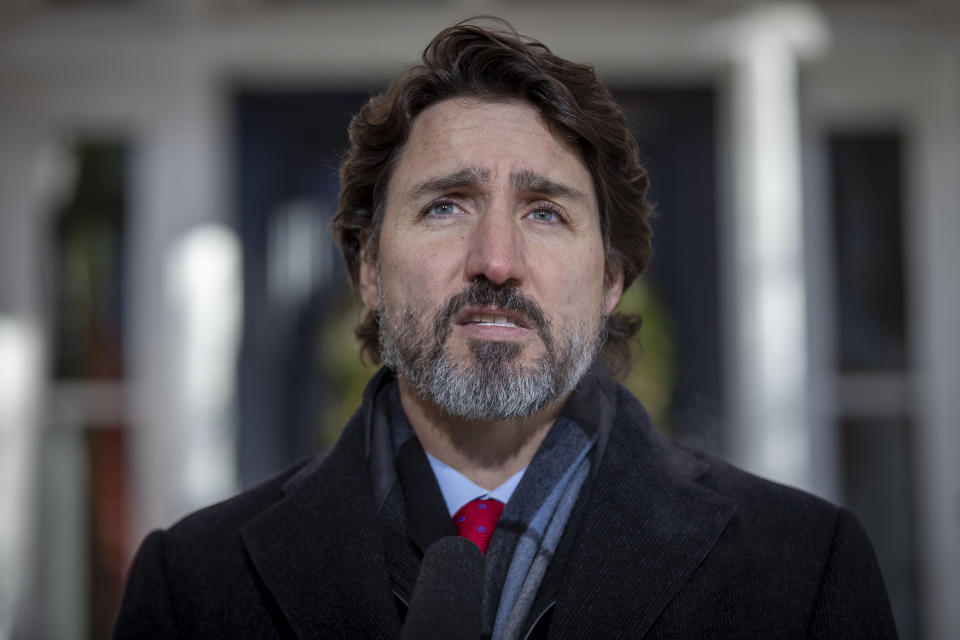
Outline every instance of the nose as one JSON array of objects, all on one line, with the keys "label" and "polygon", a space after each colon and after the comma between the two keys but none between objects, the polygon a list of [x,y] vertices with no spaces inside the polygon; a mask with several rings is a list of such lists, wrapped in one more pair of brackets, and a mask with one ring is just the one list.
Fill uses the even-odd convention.
[{"label": "nose", "polygon": [[526,268],[521,231],[511,216],[505,213],[490,213],[479,219],[475,227],[471,229],[468,241],[465,274],[467,281],[472,282],[481,276],[498,285],[511,281],[518,286],[523,283],[526,275]]}]

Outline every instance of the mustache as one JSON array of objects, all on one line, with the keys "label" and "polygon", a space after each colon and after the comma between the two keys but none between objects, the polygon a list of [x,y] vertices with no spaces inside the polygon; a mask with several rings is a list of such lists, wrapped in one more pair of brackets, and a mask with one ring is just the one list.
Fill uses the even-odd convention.
[{"label": "mustache", "polygon": [[524,295],[517,286],[509,282],[497,285],[485,278],[478,278],[463,291],[452,296],[435,318],[435,329],[441,345],[451,329],[451,319],[465,308],[474,306],[493,307],[522,314],[541,337],[548,349],[552,347],[549,328],[549,320],[540,306],[532,299]]}]

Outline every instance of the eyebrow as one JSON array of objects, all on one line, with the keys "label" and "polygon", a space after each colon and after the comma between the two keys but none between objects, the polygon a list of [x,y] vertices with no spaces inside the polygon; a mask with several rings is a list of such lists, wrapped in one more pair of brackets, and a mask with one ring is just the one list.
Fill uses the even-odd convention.
[{"label": "eyebrow", "polygon": [[[478,189],[489,180],[491,169],[475,166],[465,168],[451,173],[432,178],[418,185],[410,191],[410,197],[414,199],[458,189]],[[519,192],[539,194],[548,197],[558,197],[576,200],[586,200],[587,196],[583,192],[549,178],[530,169],[522,169],[511,173],[511,182],[514,189]]]},{"label": "eyebrow", "polygon": [[415,187],[410,193],[412,199],[462,188],[480,188],[489,178],[490,170],[479,167],[468,167],[452,173],[432,178]]},{"label": "eyebrow", "polygon": [[576,200],[583,200],[587,198],[586,194],[569,186],[550,179],[529,169],[522,169],[511,174],[511,181],[514,188],[519,192],[534,193],[549,197],[559,197]]}]

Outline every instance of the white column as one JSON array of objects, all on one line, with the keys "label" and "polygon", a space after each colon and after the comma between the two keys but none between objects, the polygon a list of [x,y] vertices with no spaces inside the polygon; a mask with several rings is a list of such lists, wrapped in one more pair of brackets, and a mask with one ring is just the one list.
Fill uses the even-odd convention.
[{"label": "white column", "polygon": [[177,477],[166,480],[178,488],[180,500],[187,509],[205,506],[231,495],[237,488],[235,429],[233,406],[242,317],[242,282],[241,249],[234,232],[221,225],[208,224],[198,227],[182,238],[170,250],[165,269],[165,295],[173,311],[174,388],[180,406],[168,431],[179,444],[180,454]]},{"label": "white column", "polygon": [[44,220],[36,207],[39,157],[34,131],[14,95],[0,91],[0,640],[5,640],[23,629],[38,578],[33,566],[39,553],[37,521],[40,508],[39,473],[41,430],[41,409],[44,393],[45,342],[42,321],[42,292],[36,284],[41,264],[37,257]]},{"label": "white column", "polygon": [[39,434],[37,410],[42,386],[42,371],[41,342],[35,326],[14,317],[0,315],[0,640],[11,638],[17,611],[24,602],[31,579],[30,563],[36,551],[34,544],[37,496],[36,486]]},{"label": "white column", "polygon": [[916,424],[914,461],[918,514],[918,551],[922,588],[918,616],[923,620],[926,638],[960,638],[960,467],[957,460],[960,449],[960,343],[957,332],[960,327],[960,252],[956,246],[960,238],[960,48],[955,39],[944,38],[924,72],[925,85],[920,92],[917,171],[911,182],[918,207],[903,219],[909,241],[910,287],[911,342],[915,356],[916,385],[913,392],[919,419]]},{"label": "white column", "polygon": [[[136,471],[136,510],[131,543],[135,545],[149,528],[168,526],[187,513],[224,497],[236,491],[232,442],[234,434],[232,380],[238,346],[239,287],[231,279],[240,252],[223,234],[201,234],[200,246],[189,239],[196,230],[224,219],[225,182],[219,167],[228,166],[215,83],[201,70],[179,74],[171,71],[163,80],[164,105],[144,122],[134,180],[135,201],[131,229],[130,344],[133,377],[134,467]],[[198,287],[211,286],[205,302],[223,301],[218,315],[205,318],[214,324],[197,324]],[[203,455],[215,453],[214,459],[204,462]],[[205,247],[214,252],[201,257]],[[197,357],[209,359],[198,364]],[[203,238],[214,240],[204,245]]]},{"label": "white column", "polygon": [[730,453],[735,462],[760,475],[797,486],[810,487],[810,434],[808,422],[808,357],[801,186],[801,157],[797,89],[798,58],[823,41],[823,28],[816,15],[800,6],[765,6],[747,12],[731,32],[733,56],[728,101],[731,186],[726,234],[726,319],[729,345],[727,379],[730,399]]}]

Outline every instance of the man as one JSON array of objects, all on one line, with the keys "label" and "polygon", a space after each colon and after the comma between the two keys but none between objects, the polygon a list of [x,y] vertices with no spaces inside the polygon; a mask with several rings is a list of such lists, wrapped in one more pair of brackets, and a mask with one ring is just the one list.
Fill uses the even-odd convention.
[{"label": "man", "polygon": [[622,114],[591,68],[564,60],[512,32],[463,23],[438,34],[416,65],[362,109],[351,124],[351,149],[341,168],[342,193],[334,226],[351,278],[369,311],[356,330],[366,352],[386,365],[368,385],[362,405],[332,450],[253,489],[146,538],[133,565],[115,637],[296,638],[891,638],[897,635],[869,541],[851,514],[814,497],[763,481],[658,435],[640,404],[605,372],[626,367],[627,342],[640,320],[613,313],[620,294],[645,269],[651,254],[646,174]]}]

